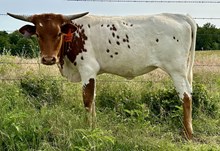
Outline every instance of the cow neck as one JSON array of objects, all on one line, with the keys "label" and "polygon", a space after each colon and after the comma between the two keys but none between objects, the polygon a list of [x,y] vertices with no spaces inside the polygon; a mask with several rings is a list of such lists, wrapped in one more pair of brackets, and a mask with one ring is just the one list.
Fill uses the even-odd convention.
[{"label": "cow neck", "polygon": [[63,37],[63,41],[60,52],[60,60],[59,61],[62,69],[64,62],[64,56],[67,55],[67,51],[71,49],[72,42],[73,38],[73,33],[71,31],[70,29],[67,34]]},{"label": "cow neck", "polygon": [[64,56],[68,56],[67,57],[71,63],[72,62],[75,66],[77,64],[76,59],[76,58],[80,53],[87,52],[87,49],[85,47],[85,41],[89,40],[88,39],[87,35],[85,33],[85,29],[84,31],[83,25],[74,24],[77,28],[77,29],[74,33],[70,33],[70,30],[63,38],[63,42],[60,53],[60,61],[61,69],[64,63],[64,59],[63,61]]}]

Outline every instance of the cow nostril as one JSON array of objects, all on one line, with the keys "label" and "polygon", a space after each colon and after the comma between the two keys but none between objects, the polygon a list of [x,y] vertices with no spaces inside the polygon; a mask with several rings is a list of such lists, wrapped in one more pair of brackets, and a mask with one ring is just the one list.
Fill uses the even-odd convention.
[{"label": "cow nostril", "polygon": [[56,57],[42,57],[41,61],[42,61],[43,64],[48,65],[52,65],[56,63]]},{"label": "cow nostril", "polygon": [[56,62],[56,58],[54,56],[51,61],[55,63]]},{"label": "cow nostril", "polygon": [[44,57],[40,60],[42,60],[42,62],[46,62],[46,59]]}]

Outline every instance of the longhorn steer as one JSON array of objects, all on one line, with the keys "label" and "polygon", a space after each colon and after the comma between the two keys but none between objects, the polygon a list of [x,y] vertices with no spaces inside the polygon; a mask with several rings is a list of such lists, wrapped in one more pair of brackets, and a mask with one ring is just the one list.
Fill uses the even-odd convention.
[{"label": "longhorn steer", "polygon": [[130,79],[151,71],[157,68],[160,68],[168,73],[171,77],[173,81],[180,98],[183,102],[183,119],[185,134],[188,139],[192,138],[192,99],[191,95],[192,91],[192,70],[195,52],[196,31],[197,29],[196,24],[192,18],[187,15],[173,14],[160,14],[148,16],[111,17],[97,16],[90,15],[85,16],[87,13],[66,16],[58,14],[44,14],[28,16],[17,15],[8,13],[8,15],[21,20],[31,22],[35,26],[29,25],[22,26],[19,31],[26,36],[37,35],[41,53],[41,62],[46,65],[57,64],[62,75],[74,82],[82,81],[83,87],[83,99],[86,110],[92,115],[92,119],[95,119],[95,103],[94,99],[95,95],[96,75],[103,73],[109,73],[118,75]]}]

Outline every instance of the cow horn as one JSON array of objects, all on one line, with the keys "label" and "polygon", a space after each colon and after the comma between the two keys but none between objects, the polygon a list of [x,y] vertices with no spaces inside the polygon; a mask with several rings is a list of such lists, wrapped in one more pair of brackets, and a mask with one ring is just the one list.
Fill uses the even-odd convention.
[{"label": "cow horn", "polygon": [[23,15],[19,15],[8,13],[6,14],[14,18],[25,21],[30,22],[31,22],[31,16]]},{"label": "cow horn", "polygon": [[71,15],[64,15],[64,18],[68,20],[73,20],[84,16],[88,14],[90,12],[86,12],[84,13]]}]

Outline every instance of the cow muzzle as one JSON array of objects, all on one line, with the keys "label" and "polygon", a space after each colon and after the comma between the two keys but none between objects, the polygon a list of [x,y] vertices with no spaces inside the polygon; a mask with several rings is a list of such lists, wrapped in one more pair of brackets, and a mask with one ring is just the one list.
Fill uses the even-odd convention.
[{"label": "cow muzzle", "polygon": [[42,64],[47,65],[52,65],[56,63],[57,61],[57,57],[51,56],[52,57],[48,56],[43,56],[41,59]]}]

